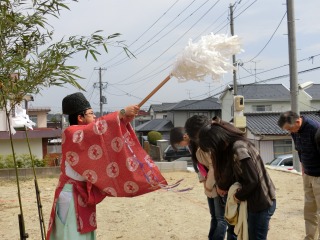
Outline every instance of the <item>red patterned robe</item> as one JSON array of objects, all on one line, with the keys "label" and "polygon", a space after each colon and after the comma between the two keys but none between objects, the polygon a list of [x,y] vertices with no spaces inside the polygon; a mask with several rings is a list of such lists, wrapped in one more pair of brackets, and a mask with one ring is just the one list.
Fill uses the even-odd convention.
[{"label": "red patterned robe", "polygon": [[[47,235],[47,239],[49,240],[55,218],[56,206],[60,192],[62,191],[64,184],[69,183],[73,185],[73,194],[77,220],[78,230],[81,233],[91,232],[97,228],[96,219],[96,205],[106,197],[133,197],[157,190],[162,186],[168,185],[166,181],[153,161],[141,146],[130,124],[123,120],[119,120],[117,112],[100,117],[94,122],[87,125],[77,125],[71,126],[64,130],[62,137],[62,152],[61,173],[58,185],[55,192],[54,201],[51,213]],[[72,168],[86,179],[84,182],[71,179],[66,175],[65,168],[65,161],[67,161]]]}]

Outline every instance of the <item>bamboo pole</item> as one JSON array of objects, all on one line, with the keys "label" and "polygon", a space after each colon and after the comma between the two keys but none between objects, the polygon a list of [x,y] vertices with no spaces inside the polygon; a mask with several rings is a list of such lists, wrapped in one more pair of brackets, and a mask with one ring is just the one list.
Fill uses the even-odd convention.
[{"label": "bamboo pole", "polygon": [[157,87],[144,98],[138,105],[140,107],[154,95],[163,85],[171,79],[171,74],[167,76]]},{"label": "bamboo pole", "polygon": [[2,100],[4,105],[7,121],[8,126],[9,130],[10,141],[13,157],[15,172],[17,188],[18,198],[20,213],[19,212],[18,217],[20,236],[20,240],[24,240],[28,238],[29,237],[28,233],[26,233],[25,229],[25,225],[23,211],[21,196],[18,169],[16,158],[15,150],[14,150],[12,133],[11,129],[10,114],[11,108],[10,111],[7,107],[7,101],[5,97],[5,95],[2,89],[2,85],[0,85],[0,89],[2,96]]},{"label": "bamboo pole", "polygon": [[35,188],[36,194],[37,203],[39,220],[42,240],[46,240],[46,229],[44,221],[41,199],[39,186],[38,185],[36,172],[35,168],[34,159],[32,155],[31,148],[28,135],[27,133],[27,129],[25,126],[25,129],[24,129],[27,141],[29,152],[29,153],[31,160],[34,177]]}]

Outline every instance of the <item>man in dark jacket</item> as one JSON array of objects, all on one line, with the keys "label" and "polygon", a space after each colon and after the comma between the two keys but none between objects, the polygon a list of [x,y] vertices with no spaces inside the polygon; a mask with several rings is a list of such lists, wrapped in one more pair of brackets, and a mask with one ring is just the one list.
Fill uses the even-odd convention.
[{"label": "man in dark jacket", "polygon": [[320,129],[319,127],[315,135],[315,141],[318,149],[320,152]]},{"label": "man in dark jacket", "polygon": [[304,202],[304,214],[306,235],[304,239],[309,240],[320,239],[319,231],[320,203],[320,150],[316,143],[320,143],[320,123],[302,116],[299,116],[296,112],[288,111],[281,114],[278,123],[281,128],[288,131],[291,135],[298,153],[302,168],[303,183],[305,199]]}]

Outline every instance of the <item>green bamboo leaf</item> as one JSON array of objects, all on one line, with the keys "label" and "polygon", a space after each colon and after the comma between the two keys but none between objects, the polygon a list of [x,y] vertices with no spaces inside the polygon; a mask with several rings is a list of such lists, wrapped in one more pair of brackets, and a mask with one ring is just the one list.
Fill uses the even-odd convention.
[{"label": "green bamboo leaf", "polygon": [[[102,36],[102,30],[97,30],[87,36],[71,36],[52,43],[52,39],[54,31],[50,25],[50,15],[59,18],[61,9],[70,10],[65,0],[47,0],[43,1],[35,0],[1,0],[0,9],[1,16],[0,27],[1,37],[0,46],[1,57],[0,60],[0,78],[4,85],[8,86],[12,83],[11,79],[3,76],[8,76],[13,72],[19,72],[20,76],[20,82],[13,87],[4,91],[5,99],[13,99],[20,96],[22,93],[29,92],[33,93],[41,91],[44,87],[57,86],[63,87],[67,82],[77,88],[82,89],[78,82],[82,77],[77,74],[78,67],[67,65],[68,60],[74,58],[79,53],[84,53],[85,60],[90,56],[97,62],[97,56],[101,54],[99,50],[101,46],[104,52],[108,53],[108,46],[121,46],[128,56],[134,56],[126,47],[123,41],[115,41],[115,38],[119,37],[121,33],[116,33],[109,36]],[[33,7],[28,7],[31,2]]]}]

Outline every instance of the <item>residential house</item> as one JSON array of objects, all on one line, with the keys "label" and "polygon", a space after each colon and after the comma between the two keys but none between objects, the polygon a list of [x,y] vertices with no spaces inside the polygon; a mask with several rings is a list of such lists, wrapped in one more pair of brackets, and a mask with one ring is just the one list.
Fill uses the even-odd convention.
[{"label": "residential house", "polygon": [[[244,115],[246,118],[246,134],[249,139],[251,139],[260,151],[262,157],[265,162],[269,162],[275,157],[282,154],[292,153],[292,141],[290,136],[287,132],[280,129],[276,124],[281,112],[287,111],[291,109],[291,99],[290,90],[281,84],[253,84],[251,85],[238,85],[237,94],[244,96]],[[300,113],[319,121],[320,119],[317,114],[320,104],[320,85],[316,84],[309,88],[304,90],[300,90],[298,97]],[[222,107],[222,119],[229,121],[233,119],[233,86],[229,85],[219,99]]]},{"label": "residential house", "polygon": [[167,114],[168,110],[167,109],[171,107],[171,106],[177,104],[175,103],[163,103],[161,104],[152,104],[149,109],[149,111],[148,111],[151,117],[151,121],[153,119],[165,119],[167,118]]},{"label": "residential house", "polygon": [[31,119],[37,125],[34,127],[41,128],[46,128],[47,126],[47,114],[52,110],[48,107],[31,107],[27,109],[27,114],[29,115],[30,121]]},{"label": "residential house", "polygon": [[174,127],[177,127],[181,126],[183,127],[187,119],[194,115],[204,115],[210,118],[217,116],[221,117],[221,108],[220,103],[219,103],[217,98],[209,97],[201,100],[184,100],[177,103],[166,109],[167,111],[167,119],[173,122]]},{"label": "residential house", "polygon": [[[237,95],[242,95],[244,98],[244,113],[261,112],[283,112],[291,109],[291,99],[290,90],[282,84],[251,84],[247,85],[237,85]],[[228,85],[225,89],[225,91],[220,95],[219,100],[221,104],[222,119],[228,121],[232,120],[233,116],[233,102],[234,96],[233,89],[233,85]],[[298,100],[300,108],[300,111],[306,111],[310,110],[311,102],[311,97],[306,91],[308,90],[299,90]],[[314,87],[307,89],[310,91]]]},{"label": "residential house", "polygon": [[161,133],[164,140],[165,139],[169,139],[169,134],[170,130],[174,127],[171,121],[166,119],[154,119],[140,125],[135,128],[135,133],[136,131],[137,135],[141,142],[144,142],[142,141],[147,139],[142,137],[146,137],[150,131],[157,131]]},{"label": "residential house", "polygon": [[[291,99],[290,90],[282,84],[254,84],[250,85],[239,85],[236,92],[244,97],[244,115],[246,118],[246,135],[257,147],[260,151],[264,161],[269,162],[276,156],[287,153],[292,152],[292,141],[290,136],[287,132],[280,129],[277,125],[277,121],[280,115],[280,113],[291,109]],[[233,86],[229,84],[219,98],[220,99],[209,98],[201,100],[186,100],[176,103],[153,105],[149,106],[153,111],[153,116],[161,116],[165,116],[165,121],[158,119],[155,123],[149,122],[137,129],[136,131],[144,134],[155,129],[169,131],[171,121],[172,127],[183,126],[186,120],[194,114],[203,114],[209,117],[217,116],[221,116],[223,120],[229,121],[233,121]],[[318,113],[320,106],[320,84],[315,84],[307,89],[299,91],[298,99],[299,103],[300,113],[316,120],[320,121]],[[162,113],[158,115],[157,109]],[[164,134],[165,137],[169,136]]]},{"label": "residential house", "polygon": [[[55,158],[61,155],[61,146],[57,143],[61,137],[62,128],[47,128],[47,114],[50,110],[50,108],[33,108],[31,107],[27,109],[27,113],[32,121],[33,121],[37,124],[33,129],[26,132],[21,130],[16,132],[12,137],[13,142],[14,150],[17,155],[24,154],[29,154],[28,140],[31,148],[31,153],[41,160],[48,156]],[[0,151],[1,155],[8,155],[12,154],[12,150],[11,145],[5,111],[0,110]]]},{"label": "residential house", "polygon": [[310,110],[319,110],[320,108],[320,84],[313,84],[312,86],[304,90],[311,98],[310,103]]},{"label": "residential house", "polygon": [[151,116],[150,116],[149,112],[148,112],[144,110],[139,110],[138,114],[137,115],[132,122],[132,124],[134,129],[138,126],[142,124],[151,120]]},{"label": "residential house", "polygon": [[205,99],[199,100],[184,100],[177,103],[167,103],[161,104],[151,105],[149,109],[150,114],[153,119],[135,128],[135,130],[140,136],[146,136],[148,132],[153,130],[162,133],[164,139],[169,140],[169,134],[170,130],[174,127],[183,127],[185,123],[188,118],[194,115],[205,115],[211,118],[214,116],[221,116],[220,104],[218,103],[218,99],[210,97]]},{"label": "residential house", "polygon": [[[255,113],[245,113],[246,118],[247,122],[246,135],[255,145],[260,152],[262,158],[265,163],[269,162],[273,159],[279,155],[291,153],[293,148],[291,136],[287,131],[281,129],[277,124],[279,118],[281,113],[279,112],[257,112]],[[318,111],[301,111],[300,114],[304,116],[320,122],[320,115]]]}]

